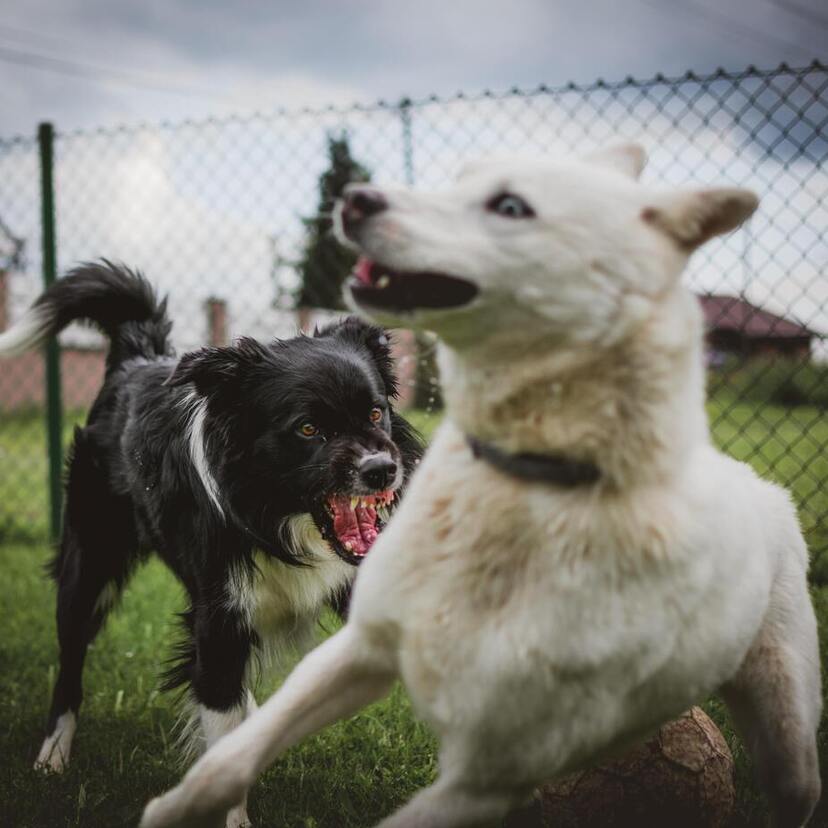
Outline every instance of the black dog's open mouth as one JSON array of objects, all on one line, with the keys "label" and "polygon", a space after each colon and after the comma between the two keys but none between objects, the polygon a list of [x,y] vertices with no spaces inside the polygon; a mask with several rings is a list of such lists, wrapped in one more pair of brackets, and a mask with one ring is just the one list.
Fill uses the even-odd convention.
[{"label": "black dog's open mouth", "polygon": [[419,309],[448,309],[461,307],[471,302],[479,292],[477,286],[464,278],[431,271],[403,271],[392,269],[366,258],[360,258],[348,283],[352,295],[357,304],[371,308],[395,311],[411,311]]},{"label": "black dog's open mouth", "polygon": [[378,536],[390,514],[396,495],[391,489],[366,496],[353,496],[341,494],[332,495],[327,499],[322,515],[315,514],[314,517],[322,535],[340,557],[352,563],[358,563],[368,552]]}]

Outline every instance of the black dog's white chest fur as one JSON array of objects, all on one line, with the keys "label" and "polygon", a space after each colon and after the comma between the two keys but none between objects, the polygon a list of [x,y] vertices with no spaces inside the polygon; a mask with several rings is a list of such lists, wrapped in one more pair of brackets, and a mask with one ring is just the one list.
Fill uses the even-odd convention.
[{"label": "black dog's white chest fur", "polygon": [[336,555],[322,538],[310,515],[304,514],[287,519],[286,531],[292,536],[297,552],[310,564],[305,567],[291,566],[258,550],[254,552],[254,569],[246,567],[231,570],[227,583],[227,604],[238,611],[261,642],[261,648],[266,659],[278,658],[286,643],[291,642],[301,647],[315,622],[320,608],[332,596],[348,588],[355,574],[355,569]]}]

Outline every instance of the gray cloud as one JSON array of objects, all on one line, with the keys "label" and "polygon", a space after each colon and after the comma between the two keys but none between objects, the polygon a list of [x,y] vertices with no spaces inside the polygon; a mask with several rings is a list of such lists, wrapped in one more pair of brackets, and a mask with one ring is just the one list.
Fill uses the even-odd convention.
[{"label": "gray cloud", "polygon": [[750,63],[769,66],[784,60],[798,65],[825,54],[828,31],[819,0],[733,0],[725,6],[709,0],[592,0],[510,0],[420,0],[414,3],[367,0],[228,3],[224,0],[152,0],[113,3],[108,0],[30,0],[0,14],[0,45],[131,74],[149,86],[167,86],[168,92],[140,88],[109,71],[94,72],[97,82],[63,73],[2,63],[0,134],[29,133],[39,119],[52,119],[64,128],[122,121],[176,119],[241,110],[386,98],[545,82],[682,72],[689,68],[705,71],[721,65],[734,70]]}]

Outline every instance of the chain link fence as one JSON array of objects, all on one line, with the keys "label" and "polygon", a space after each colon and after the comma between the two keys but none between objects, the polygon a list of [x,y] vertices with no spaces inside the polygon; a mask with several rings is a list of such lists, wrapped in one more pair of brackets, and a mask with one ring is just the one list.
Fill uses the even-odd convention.
[{"label": "chain link fence", "polygon": [[[729,72],[525,89],[310,111],[280,112],[225,119],[56,133],[54,155],[58,270],[103,256],[140,268],[169,297],[176,346],[180,351],[246,334],[262,338],[290,335],[313,313],[293,307],[301,291],[299,264],[308,251],[310,228],[321,219],[320,178],[331,168],[331,140],[346,141],[351,158],[374,179],[430,188],[442,187],[469,158],[489,153],[583,151],[623,138],[644,142],[651,156],[645,179],[669,185],[714,183],[750,186],[762,196],[761,208],[745,228],[705,247],[692,261],[688,283],[702,296],[709,329],[710,413],[714,438],[722,448],[793,490],[814,557],[814,579],[828,582],[828,370],[828,167],[828,68],[816,62],[809,67]],[[49,534],[43,355],[35,354],[0,363],[0,540],[44,540]],[[0,326],[13,323],[42,289],[40,164],[36,139],[0,139]],[[60,337],[64,442],[87,409],[103,376],[103,342],[95,332],[74,326]],[[430,379],[415,363],[430,354],[403,333],[398,356],[406,388]],[[428,407],[434,395],[430,385],[412,398]]]}]

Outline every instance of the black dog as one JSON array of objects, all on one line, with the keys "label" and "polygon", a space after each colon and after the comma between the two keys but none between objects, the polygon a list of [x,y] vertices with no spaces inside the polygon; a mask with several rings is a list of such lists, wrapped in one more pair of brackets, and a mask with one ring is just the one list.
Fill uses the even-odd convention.
[{"label": "black dog", "polygon": [[58,585],[57,616],[61,663],[39,765],[60,771],[67,762],[82,696],[81,676],[86,650],[137,564],[154,549],[185,585],[191,604],[184,617],[188,637],[166,679],[166,688],[189,685],[200,711],[193,730],[207,745],[241,722],[252,700],[248,690],[253,655],[271,655],[306,638],[325,603],[338,600],[379,531],[423,449],[418,435],[390,406],[397,387],[387,337],[383,330],[351,317],[314,334],[264,345],[244,338],[235,346],[197,350],[174,361],[168,339],[171,324],[148,283],[137,273],[107,263],[80,267],[45,292],[20,323],[0,336],[0,354],[30,348],[77,318],[95,322],[111,340],[104,382],[84,428],[77,428],[68,469],[63,537],[51,571]]}]

